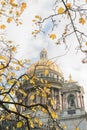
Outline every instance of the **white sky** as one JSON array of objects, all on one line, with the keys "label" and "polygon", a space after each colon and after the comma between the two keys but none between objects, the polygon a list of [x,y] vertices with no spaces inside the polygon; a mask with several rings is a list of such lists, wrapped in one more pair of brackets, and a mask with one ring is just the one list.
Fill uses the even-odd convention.
[{"label": "white sky", "polygon": [[[35,59],[36,61],[39,57],[39,54],[42,49],[42,48],[46,48],[48,52],[49,58],[52,58],[56,56],[61,56],[59,55],[66,54],[64,53],[68,50],[65,50],[65,46],[58,46],[53,43],[53,41],[49,40],[48,37],[44,36],[40,36],[36,38],[33,38],[31,33],[34,27],[32,25],[32,19],[34,19],[34,16],[37,15],[37,14],[42,16],[43,14],[43,17],[47,16],[51,13],[52,3],[49,1],[51,0],[25,0],[28,2],[28,6],[24,13],[22,17],[23,25],[19,27],[17,27],[13,24],[15,23],[9,24],[8,28],[7,26],[8,36],[7,34],[9,40],[10,39],[14,41],[15,43],[19,45],[17,55],[17,57],[24,58],[28,58],[34,61]],[[87,80],[86,76],[87,72],[87,64],[82,64],[81,61],[84,56],[82,53],[76,53],[75,46],[76,48],[75,38],[73,37],[71,37],[68,42],[69,42],[69,44],[70,50],[65,56],[54,59],[55,62],[59,65],[62,70],[64,74],[65,79],[68,79],[69,74],[72,74],[73,79],[77,81],[84,87],[85,93],[85,99],[86,111],[87,109]],[[58,31],[57,29],[57,33],[59,33],[62,28],[63,24]],[[47,24],[46,27],[48,26]],[[71,45],[72,43],[72,46],[70,46]]]}]

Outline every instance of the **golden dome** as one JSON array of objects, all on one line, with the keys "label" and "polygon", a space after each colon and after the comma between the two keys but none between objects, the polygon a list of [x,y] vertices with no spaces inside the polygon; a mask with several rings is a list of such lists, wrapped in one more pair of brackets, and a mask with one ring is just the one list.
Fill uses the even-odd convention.
[{"label": "golden dome", "polygon": [[52,61],[50,60],[48,60],[47,56],[47,52],[44,48],[40,53],[40,60],[37,62],[31,65],[27,71],[27,74],[31,74],[35,73],[39,71],[43,71],[48,70],[53,72],[61,76],[63,76],[63,74],[59,66]]},{"label": "golden dome", "polygon": [[39,60],[39,61],[31,65],[28,70],[27,73],[30,73],[34,71],[34,70],[45,69],[43,70],[47,69],[55,71],[61,74],[62,74],[62,72],[58,65],[57,65],[52,61],[47,60],[43,59],[44,60]]}]

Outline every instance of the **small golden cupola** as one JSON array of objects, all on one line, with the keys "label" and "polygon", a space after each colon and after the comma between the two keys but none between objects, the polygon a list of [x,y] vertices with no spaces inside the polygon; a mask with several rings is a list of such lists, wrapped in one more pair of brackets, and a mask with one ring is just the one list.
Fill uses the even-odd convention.
[{"label": "small golden cupola", "polygon": [[76,82],[72,79],[72,75],[70,73],[68,83]]}]

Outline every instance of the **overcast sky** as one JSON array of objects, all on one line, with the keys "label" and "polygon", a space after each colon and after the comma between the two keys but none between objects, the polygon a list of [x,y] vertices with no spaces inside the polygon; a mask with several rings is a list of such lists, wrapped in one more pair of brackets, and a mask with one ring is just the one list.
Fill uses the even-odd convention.
[{"label": "overcast sky", "polygon": [[[43,17],[48,16],[52,11],[51,12],[52,4],[54,4],[49,1],[51,0],[25,0],[28,2],[28,6],[23,15],[21,19],[22,19],[23,23],[24,24],[19,27],[16,27],[14,24],[14,23],[9,24],[7,28],[8,34],[8,38],[12,40],[17,44],[19,45],[18,48],[18,50],[16,56],[22,58],[28,58],[32,60],[30,61],[35,61],[39,59],[39,54],[43,47],[47,49],[49,58],[52,58],[56,56],[61,56],[61,55],[66,53],[67,51],[66,49],[65,51],[65,46],[58,46],[55,44],[54,44],[52,40],[48,40],[50,39],[45,35],[40,35],[40,36],[36,38],[32,37],[32,31],[34,28],[33,24],[32,23],[32,19],[34,19],[34,16],[37,15],[37,14],[42,16],[43,14]],[[65,79],[68,79],[68,76],[71,74],[73,78],[73,80],[77,81],[84,87],[85,93],[85,100],[86,110],[87,108],[87,102],[86,104],[87,98],[87,80],[86,76],[87,72],[87,64],[82,64],[82,62],[81,61],[84,56],[81,52],[76,53],[78,52],[75,49],[76,45],[74,36],[73,38],[71,37],[68,42],[69,42],[69,50],[67,54],[61,57],[54,58],[53,60],[59,65],[62,70],[64,74]],[[50,29],[50,25],[46,23],[45,30],[49,31]],[[63,26],[64,25],[60,26],[60,30],[57,30],[57,34],[58,32],[59,34],[62,29]],[[73,43],[72,45],[71,47],[71,43]]]}]

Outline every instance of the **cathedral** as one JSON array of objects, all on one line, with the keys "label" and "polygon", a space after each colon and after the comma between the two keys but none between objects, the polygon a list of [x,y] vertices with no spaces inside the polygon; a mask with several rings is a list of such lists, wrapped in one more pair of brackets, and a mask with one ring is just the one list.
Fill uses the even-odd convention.
[{"label": "cathedral", "polygon": [[[61,127],[62,125],[63,127],[63,129],[66,130],[87,130],[87,115],[85,111],[84,100],[84,90],[82,86],[80,86],[78,82],[73,80],[72,81],[72,76],[70,75],[68,80],[64,80],[63,72],[62,71],[60,67],[54,62],[48,58],[48,54],[46,50],[44,49],[42,49],[41,53],[40,51],[40,56],[39,60],[31,65],[27,71],[27,74],[32,76],[33,73],[37,78],[42,79],[48,81],[51,85],[51,98],[53,98],[55,102],[55,106],[54,104],[53,107],[55,111],[58,115],[58,119],[57,121]],[[49,128],[49,125],[51,125],[48,117],[46,117],[40,112],[39,111],[38,116],[39,118],[45,122],[44,128],[41,130],[45,129],[46,130],[51,130],[51,128]],[[28,96],[27,97],[25,100],[25,104],[29,105],[30,103],[30,97],[32,93],[29,93],[30,89],[30,85],[29,83],[25,83],[23,86],[23,88],[27,93]],[[47,104],[48,102],[48,98],[50,97],[46,97],[45,99],[38,96],[36,96],[34,100],[36,103]],[[26,113],[27,113],[27,110],[23,109],[24,108],[19,108],[20,111]],[[21,95],[17,95],[18,99],[19,100],[23,98]],[[50,73],[46,73],[45,75],[45,71],[47,71]],[[38,128],[34,130],[39,130],[39,128]],[[58,128],[58,130],[62,130],[60,129]],[[52,130],[54,130],[53,128]]]}]

